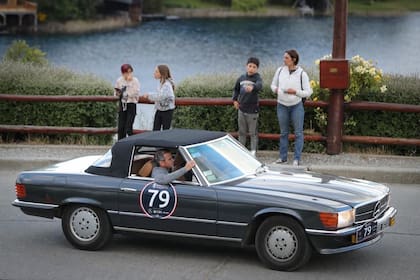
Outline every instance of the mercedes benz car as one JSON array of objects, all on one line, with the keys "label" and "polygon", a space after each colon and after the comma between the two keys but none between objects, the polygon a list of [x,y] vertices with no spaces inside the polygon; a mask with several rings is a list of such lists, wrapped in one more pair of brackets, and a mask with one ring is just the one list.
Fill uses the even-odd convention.
[{"label": "mercedes benz car", "polygon": [[[27,214],[49,218],[61,218],[64,236],[74,247],[84,250],[98,250],[110,242],[114,233],[136,232],[154,235],[200,238],[237,242],[244,246],[253,246],[263,264],[272,269],[290,271],[298,269],[308,261],[313,251],[323,254],[332,254],[363,248],[380,240],[386,228],[394,224],[397,210],[390,205],[390,191],[387,186],[372,182],[288,169],[272,171],[259,161],[243,146],[227,133],[201,130],[173,129],[157,132],[147,132],[131,136],[116,142],[106,154],[101,156],[85,156],[32,171],[23,171],[18,175],[15,186],[17,198],[12,204]],[[182,167],[186,161],[193,160],[197,163],[191,171],[166,186],[157,184],[151,176],[155,153],[162,149],[170,150],[175,160],[174,169]]]}]

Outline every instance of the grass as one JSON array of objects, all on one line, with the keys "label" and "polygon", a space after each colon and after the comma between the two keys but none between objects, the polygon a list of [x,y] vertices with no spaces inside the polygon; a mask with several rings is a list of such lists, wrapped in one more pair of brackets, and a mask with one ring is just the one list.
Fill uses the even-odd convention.
[{"label": "grass", "polygon": [[217,3],[204,1],[200,0],[165,0],[164,2],[164,6],[168,8],[211,8],[226,7],[222,5]]},{"label": "grass", "polygon": [[416,11],[420,11],[420,1],[416,0],[384,0],[380,1],[376,0],[377,1],[359,0],[350,0],[349,3],[349,12],[376,12],[374,11],[382,12],[401,12]]},{"label": "grass", "polygon": [[[420,11],[420,0],[349,0],[349,13],[372,12],[399,12]],[[218,8],[222,7],[226,8],[227,6],[214,2],[210,2],[203,0],[165,0],[164,3],[165,7],[170,8]],[[290,8],[292,7],[282,5],[268,6],[271,4],[267,4],[265,8]]]}]

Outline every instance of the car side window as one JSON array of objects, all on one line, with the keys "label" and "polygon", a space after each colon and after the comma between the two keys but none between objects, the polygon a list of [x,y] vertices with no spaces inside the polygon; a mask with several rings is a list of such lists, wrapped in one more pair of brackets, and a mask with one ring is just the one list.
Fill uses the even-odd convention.
[{"label": "car side window", "polygon": [[[134,153],[130,169],[130,175],[136,177],[147,178],[151,178],[151,174],[153,169],[157,164],[154,160],[155,152],[163,148],[157,147],[136,147]],[[174,164],[172,171],[175,171],[185,166],[186,161],[182,155],[178,150],[174,150],[172,153],[174,160]],[[198,180],[197,179],[192,171],[188,171],[188,172],[181,176],[176,179],[175,182],[184,183],[182,182],[197,184]]]},{"label": "car side window", "polygon": [[151,172],[154,165],[153,162],[153,155],[147,154],[138,154],[133,157],[133,160],[131,166],[131,170],[130,174],[133,176],[145,177],[149,177],[151,176]]},{"label": "car side window", "polygon": [[111,166],[112,158],[112,154],[111,150],[107,150],[109,151],[101,157],[92,164],[92,166],[99,167],[107,168]]}]

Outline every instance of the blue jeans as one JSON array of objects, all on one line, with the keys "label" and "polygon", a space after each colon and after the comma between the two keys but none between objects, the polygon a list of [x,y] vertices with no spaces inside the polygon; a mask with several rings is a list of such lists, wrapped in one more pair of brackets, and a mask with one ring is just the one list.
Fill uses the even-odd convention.
[{"label": "blue jeans", "polygon": [[280,134],[279,151],[281,160],[286,161],[288,152],[288,139],[290,123],[292,124],[294,130],[295,138],[295,143],[294,160],[300,161],[303,147],[304,139],[303,134],[304,114],[304,110],[303,103],[299,102],[298,104],[291,106],[285,106],[279,103],[277,105],[277,115],[280,128]]}]

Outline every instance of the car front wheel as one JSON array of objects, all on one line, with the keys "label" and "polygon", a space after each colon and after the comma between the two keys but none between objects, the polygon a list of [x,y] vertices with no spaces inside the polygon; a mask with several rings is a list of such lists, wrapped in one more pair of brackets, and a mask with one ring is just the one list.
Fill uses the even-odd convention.
[{"label": "car front wheel", "polygon": [[304,265],[310,258],[312,249],[302,226],[295,220],[289,217],[283,216],[272,216],[274,217],[267,218],[260,226],[257,231],[255,244],[257,253],[261,261],[271,269],[287,271],[292,271],[297,269]]},{"label": "car front wheel", "polygon": [[67,240],[75,247],[84,250],[96,250],[100,249],[106,245],[112,237],[112,233],[110,223],[106,214],[103,210],[87,205],[72,205],[65,208],[62,218],[62,229]]}]

